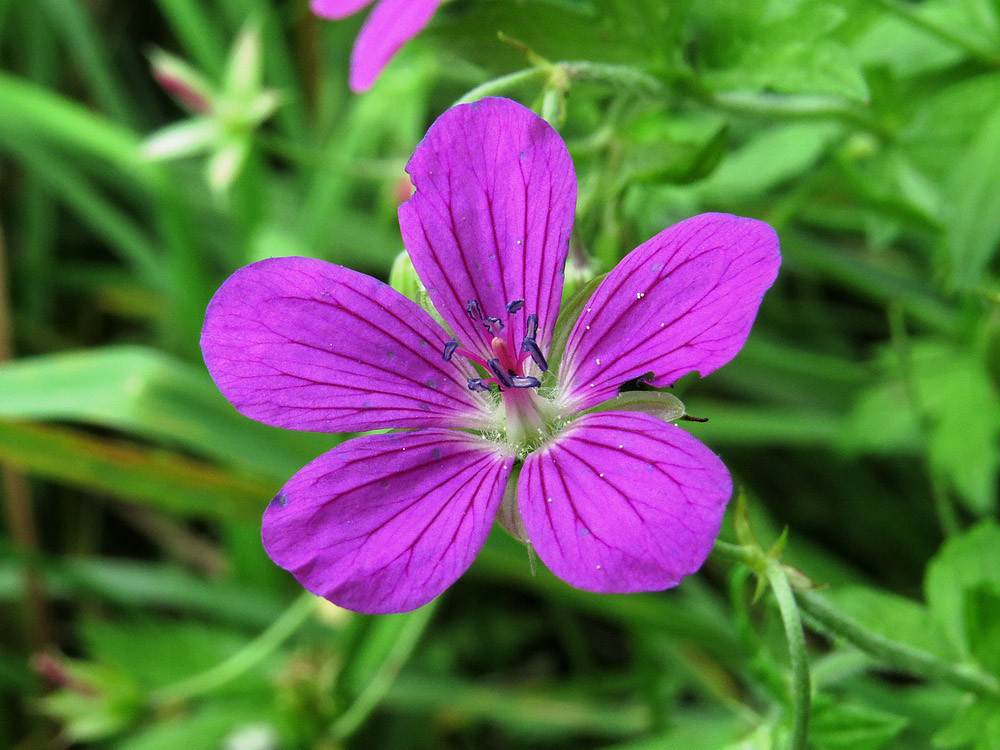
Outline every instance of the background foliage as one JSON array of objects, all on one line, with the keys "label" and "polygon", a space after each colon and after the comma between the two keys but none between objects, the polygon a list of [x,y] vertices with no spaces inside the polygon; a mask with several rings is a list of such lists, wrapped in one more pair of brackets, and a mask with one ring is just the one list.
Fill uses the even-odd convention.
[{"label": "background foliage", "polygon": [[[205,303],[234,268],[272,254],[317,256],[385,278],[401,245],[394,210],[409,190],[401,167],[433,118],[473,87],[530,65],[517,41],[549,60],[620,65],[615,76],[571,76],[561,123],[582,184],[575,242],[597,272],[670,223],[707,209],[767,219],[780,234],[785,263],[743,354],[717,374],[677,385],[691,413],[711,419],[690,429],[723,457],[748,497],[753,527],[766,548],[785,524],[791,529],[783,559],[825,587],[819,594],[862,629],[977,679],[975,684],[854,645],[804,606],[812,681],[810,747],[825,750],[1000,747],[1000,528],[996,524],[1000,451],[1000,268],[1000,4],[993,0],[453,0],[365,96],[346,92],[346,60],[361,19],[321,23],[297,0],[0,0],[0,216],[9,299],[1,308],[0,387],[0,446],[7,523],[0,544],[2,746],[33,748],[70,745],[128,750],[235,748],[778,748],[788,743],[794,705],[788,647],[773,595],[755,600],[749,567],[719,556],[674,592],[624,597],[590,595],[530,569],[524,549],[498,531],[469,573],[434,605],[409,615],[372,618],[318,606],[266,559],[259,545],[259,514],[284,479],[339,438],[272,430],[238,416],[216,391],[201,364],[197,344]],[[153,81],[148,56],[158,47],[185,61],[213,85],[278,92],[278,108],[264,125],[232,118],[211,151],[172,161],[149,160],[141,149],[149,135],[188,116]],[[241,33],[260,40],[261,79],[226,62]],[[502,93],[541,107],[544,75],[525,75]],[[246,159],[228,189],[219,189],[220,151]]]}]

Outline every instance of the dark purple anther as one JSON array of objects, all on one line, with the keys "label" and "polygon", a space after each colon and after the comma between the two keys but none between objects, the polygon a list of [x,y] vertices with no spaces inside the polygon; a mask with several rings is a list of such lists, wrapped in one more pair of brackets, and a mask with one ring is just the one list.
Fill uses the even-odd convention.
[{"label": "dark purple anther", "polygon": [[515,376],[511,378],[513,388],[535,388],[540,387],[541,384],[538,378],[527,376],[529,377],[523,377]]},{"label": "dark purple anther", "polygon": [[538,317],[536,314],[532,314],[527,317],[525,337],[534,340],[537,334],[538,324]]},{"label": "dark purple anther", "polygon": [[526,336],[522,341],[521,350],[528,353],[537,366],[544,372],[548,370],[547,362],[543,354],[534,339]]},{"label": "dark purple anther", "polygon": [[483,382],[482,378],[476,378],[472,379],[468,379],[467,383],[469,390],[476,392],[489,392],[491,389],[489,385]]},{"label": "dark purple anther", "polygon": [[508,388],[513,387],[513,383],[512,376],[503,369],[498,358],[494,358],[487,361],[487,365],[491,371],[496,377],[500,384]]},{"label": "dark purple anther", "polygon": [[499,318],[491,317],[485,317],[482,322],[491,335],[498,336],[500,331],[505,327]]},{"label": "dark purple anther", "polygon": [[506,310],[508,314],[513,314],[517,312],[522,309],[525,305],[525,299],[519,299],[509,302],[506,306]]},{"label": "dark purple anther", "polygon": [[445,344],[442,355],[443,361],[450,361],[454,353],[458,347],[458,343],[454,339]]},{"label": "dark purple anther", "polygon": [[482,313],[478,300],[468,300],[466,306],[466,311],[472,320],[477,321],[481,319]]}]

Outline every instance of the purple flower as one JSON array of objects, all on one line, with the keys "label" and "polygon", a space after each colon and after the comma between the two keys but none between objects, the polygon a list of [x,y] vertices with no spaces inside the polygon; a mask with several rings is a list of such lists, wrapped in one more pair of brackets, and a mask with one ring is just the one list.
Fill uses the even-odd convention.
[{"label": "purple flower", "polygon": [[[443,0],[380,0],[365,22],[356,40],[351,57],[350,86],[352,90],[359,93],[370,89],[379,75],[398,50],[426,26]],[[312,11],[319,16],[333,20],[340,20],[358,12],[370,4],[373,0],[311,0]]]},{"label": "purple flower", "polygon": [[763,294],[775,278],[780,260],[775,232],[763,222],[721,214],[702,214],[665,230],[633,251],[599,284],[569,334],[564,352],[549,351],[563,287],[562,275],[575,208],[576,184],[571,158],[556,131],[529,110],[506,99],[488,99],[449,110],[434,123],[407,166],[417,192],[398,210],[403,239],[434,306],[451,333],[419,306],[374,278],[322,261],[303,258],[268,259],[240,269],[219,289],[208,309],[202,340],[206,363],[219,388],[241,413],[262,422],[292,429],[336,432],[394,428],[406,430],[351,439],[311,462],[288,482],[265,511],[262,538],[269,555],[311,591],[349,609],[376,614],[416,609],[439,594],[470,566],[496,518],[517,537],[529,541],[551,571],[576,587],[598,592],[664,590],[699,568],[712,547],[732,485],[727,469],[711,451],[681,428],[615,400],[622,383],[649,374],[652,386],[668,385],[692,370],[705,375],[731,359],[744,344]]}]

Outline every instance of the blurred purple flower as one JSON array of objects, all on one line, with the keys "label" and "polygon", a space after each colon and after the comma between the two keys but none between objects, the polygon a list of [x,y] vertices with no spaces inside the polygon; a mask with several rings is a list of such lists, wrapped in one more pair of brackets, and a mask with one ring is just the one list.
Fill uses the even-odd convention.
[{"label": "blurred purple flower", "polygon": [[[357,38],[351,55],[350,86],[352,90],[359,93],[370,89],[379,75],[398,50],[426,26],[443,0],[379,0],[364,24]],[[341,20],[358,12],[370,4],[373,0],[311,0],[312,11],[321,17],[333,20]]]},{"label": "blurred purple flower", "polygon": [[[242,414],[266,423],[292,429],[336,432],[394,428],[408,430],[351,439],[311,462],[288,482],[264,512],[263,541],[269,555],[311,591],[349,609],[377,614],[415,609],[438,595],[468,569],[496,519],[534,549],[553,573],[578,588],[601,592],[664,590],[699,568],[712,547],[732,485],[721,461],[697,439],[670,422],[611,403],[622,384],[652,372],[651,385],[667,385],[693,370],[705,375],[730,360],[742,346],[780,263],[776,234],[763,222],[721,214],[701,214],[667,229],[634,250],[600,283],[573,327],[554,378],[546,363],[563,289],[562,275],[577,198],[572,161],[559,135],[533,112],[507,99],[487,99],[449,110],[434,123],[407,166],[417,192],[398,210],[403,240],[434,304],[454,338],[422,308],[376,279],[336,265],[305,258],[271,258],[238,270],[218,291],[208,309],[202,340],[206,363],[217,385]],[[602,403],[608,410],[579,414]]]}]

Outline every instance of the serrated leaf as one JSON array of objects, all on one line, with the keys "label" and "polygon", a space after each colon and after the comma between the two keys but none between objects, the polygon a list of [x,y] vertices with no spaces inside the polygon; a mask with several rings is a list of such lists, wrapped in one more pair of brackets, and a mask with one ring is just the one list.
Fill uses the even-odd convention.
[{"label": "serrated leaf", "polygon": [[994,521],[982,521],[964,534],[949,539],[928,565],[924,586],[926,596],[931,613],[962,658],[969,659],[973,656],[973,645],[969,643],[968,611],[965,604],[966,597],[975,590],[984,589],[1000,597],[1000,529]]}]

